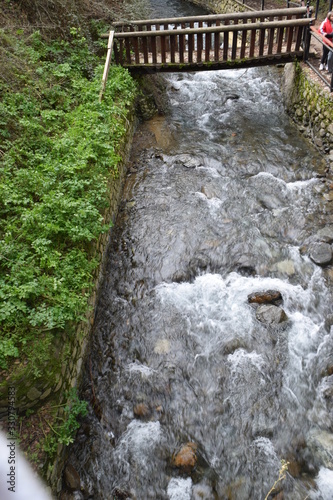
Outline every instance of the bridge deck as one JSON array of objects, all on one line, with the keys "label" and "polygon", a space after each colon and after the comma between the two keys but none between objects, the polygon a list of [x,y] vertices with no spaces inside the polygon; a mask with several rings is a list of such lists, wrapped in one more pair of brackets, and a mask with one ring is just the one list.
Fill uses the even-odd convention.
[{"label": "bridge deck", "polygon": [[107,63],[103,78],[105,84],[113,46],[115,62],[127,68],[134,73],[149,73],[163,71],[194,71],[277,64],[303,58],[307,42],[306,35],[312,22],[306,7],[284,9],[189,17],[132,21],[128,23],[114,23],[114,31],[101,36],[109,39]]}]

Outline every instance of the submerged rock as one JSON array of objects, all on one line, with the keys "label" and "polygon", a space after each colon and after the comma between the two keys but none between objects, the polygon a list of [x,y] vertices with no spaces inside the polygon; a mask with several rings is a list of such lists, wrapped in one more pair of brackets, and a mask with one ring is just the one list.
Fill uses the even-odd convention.
[{"label": "submerged rock", "polygon": [[140,418],[146,418],[150,416],[151,412],[148,406],[144,403],[139,403],[134,406],[133,411],[135,417]]},{"label": "submerged rock", "polygon": [[287,321],[288,318],[284,310],[281,308],[272,304],[268,305],[264,304],[260,305],[256,311],[256,317],[259,321],[268,325],[274,325]]},{"label": "submerged rock", "polygon": [[310,251],[310,257],[313,261],[314,262],[319,265],[324,265],[329,263],[332,259],[332,250],[331,246],[327,243],[316,243],[311,246]]},{"label": "submerged rock", "polygon": [[173,455],[172,459],[173,465],[186,471],[190,470],[194,468],[197,462],[197,456],[196,454],[197,446],[194,442],[189,442],[181,447],[179,451]]},{"label": "submerged rock", "polygon": [[333,469],[333,434],[329,432],[322,430],[317,429],[311,432],[308,438],[307,444],[309,449],[316,460],[321,464],[330,469]]},{"label": "submerged rock", "polygon": [[201,189],[201,193],[205,195],[207,199],[218,198],[218,197],[215,191],[212,187],[208,185],[209,186],[202,186]]},{"label": "submerged rock", "polygon": [[72,491],[81,489],[80,488],[80,477],[78,473],[74,467],[70,464],[67,464],[64,471],[64,478],[66,486]]},{"label": "submerged rock", "polygon": [[267,304],[272,303],[279,300],[283,300],[280,292],[276,290],[268,290],[264,291],[251,293],[248,297],[248,303]]},{"label": "submerged rock", "polygon": [[177,163],[181,163],[184,167],[189,168],[195,168],[201,166],[202,163],[201,162],[198,158],[192,157],[191,155],[187,154],[181,154],[177,159]]},{"label": "submerged rock", "polygon": [[315,237],[317,240],[328,243],[332,243],[333,241],[333,226],[326,226],[318,231]]}]

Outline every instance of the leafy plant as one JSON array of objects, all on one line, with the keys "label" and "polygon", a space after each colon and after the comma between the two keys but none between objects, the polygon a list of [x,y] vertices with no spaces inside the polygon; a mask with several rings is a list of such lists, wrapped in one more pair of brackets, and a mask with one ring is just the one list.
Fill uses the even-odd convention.
[{"label": "leafy plant", "polygon": [[103,217],[108,204],[109,183],[118,176],[119,144],[125,133],[127,116],[136,94],[135,84],[126,70],[116,67],[111,68],[104,102],[99,104],[98,99],[103,63],[89,49],[87,41],[78,28],[71,28],[71,38],[46,43],[38,31],[28,37],[12,38],[0,30],[0,41],[4,42],[8,59],[18,63],[8,70],[9,80],[0,78],[0,90],[2,97],[0,109],[0,328],[2,332],[0,343],[0,368],[9,369],[13,360],[19,358],[29,364],[35,377],[40,376],[40,369],[36,364],[36,346],[45,363],[51,352],[52,336],[85,318],[87,311],[87,299],[92,289],[94,272],[99,263],[92,251],[92,243],[110,227]]},{"label": "leafy plant", "polygon": [[52,431],[47,436],[44,443],[44,450],[52,457],[56,451],[59,444],[63,444],[67,446],[74,441],[75,433],[80,426],[78,418],[87,415],[87,402],[79,399],[77,393],[76,389],[72,388],[68,394],[68,402],[64,408],[64,417],[56,417],[55,422],[53,425],[49,422],[47,423]]}]

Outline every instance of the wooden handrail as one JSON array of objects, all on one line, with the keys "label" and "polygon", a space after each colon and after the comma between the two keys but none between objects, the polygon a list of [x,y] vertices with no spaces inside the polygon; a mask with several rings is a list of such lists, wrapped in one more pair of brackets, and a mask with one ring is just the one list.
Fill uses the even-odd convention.
[{"label": "wooden handrail", "polygon": [[332,48],[333,50],[333,42],[320,33],[318,29],[317,30],[314,26],[310,26],[312,33],[318,41],[320,41],[324,44]]},{"label": "wooden handrail", "polygon": [[283,21],[275,21],[252,23],[232,25],[227,25],[202,28],[194,28],[171,30],[131,32],[123,32],[115,33],[115,38],[123,39],[127,38],[150,37],[190,34],[209,33],[217,33],[241,31],[248,31],[273,28],[285,27],[285,28],[297,26],[308,26],[312,21],[309,17],[302,19],[298,19]]},{"label": "wooden handrail", "polygon": [[[223,14],[216,14],[197,16],[193,16],[174,18],[168,18],[152,19],[117,22],[112,23],[112,26],[116,27],[123,26],[143,25],[148,24],[161,24],[176,23],[208,21],[221,20],[225,19],[229,20],[246,18],[250,19],[257,18],[263,18],[275,16],[282,16],[284,15],[288,17],[295,15],[305,15],[307,11],[307,7],[299,7],[297,8],[292,8],[276,9],[260,11],[252,11]],[[109,35],[105,34],[101,36],[105,38]]]},{"label": "wooden handrail", "polygon": [[114,35],[114,31],[111,30],[109,34],[108,44],[107,51],[107,55],[103,74],[102,81],[101,89],[99,97],[99,102],[101,102],[102,101],[105,90],[111,61],[112,53],[113,41]]}]

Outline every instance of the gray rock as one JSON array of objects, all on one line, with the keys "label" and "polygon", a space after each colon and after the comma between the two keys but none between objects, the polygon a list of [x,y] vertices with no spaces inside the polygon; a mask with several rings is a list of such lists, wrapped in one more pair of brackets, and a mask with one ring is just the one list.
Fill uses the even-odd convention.
[{"label": "gray rock", "polygon": [[42,394],[37,388],[33,387],[31,387],[28,392],[27,395],[28,399],[31,401],[38,399],[39,399]]},{"label": "gray rock", "polygon": [[333,226],[325,226],[325,227],[319,230],[315,236],[316,240],[328,243],[332,243],[333,241]]},{"label": "gray rock", "polygon": [[332,251],[331,246],[327,243],[323,243],[319,242],[321,243],[316,243],[311,246],[310,251],[310,257],[313,261],[314,262],[319,265],[324,265],[329,263],[332,259]]},{"label": "gray rock", "polygon": [[201,193],[203,193],[208,199],[217,198],[218,198],[217,194],[211,186],[202,186],[201,189]]},{"label": "gray rock", "polygon": [[184,166],[188,168],[195,168],[200,166],[201,164],[200,160],[197,158],[195,158],[188,154],[183,154],[178,157],[178,162],[182,164]]},{"label": "gray rock", "polygon": [[267,291],[255,292],[248,295],[248,302],[251,303],[265,304],[274,302],[282,299],[281,293],[277,290],[265,290]]},{"label": "gray rock", "polygon": [[316,459],[322,464],[329,469],[333,469],[333,434],[326,431],[320,430],[315,430],[310,433],[307,444],[311,452]]},{"label": "gray rock", "polygon": [[80,486],[81,484],[79,475],[75,468],[70,464],[67,464],[64,471],[64,476],[65,482],[68,488],[73,491],[76,490],[80,490]]},{"label": "gray rock", "polygon": [[268,325],[275,325],[283,322],[287,320],[288,318],[284,310],[272,304],[268,305],[264,304],[259,306],[256,311],[256,318],[261,322]]}]

